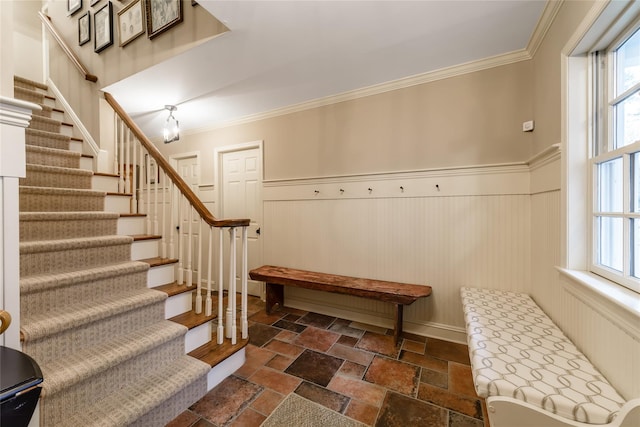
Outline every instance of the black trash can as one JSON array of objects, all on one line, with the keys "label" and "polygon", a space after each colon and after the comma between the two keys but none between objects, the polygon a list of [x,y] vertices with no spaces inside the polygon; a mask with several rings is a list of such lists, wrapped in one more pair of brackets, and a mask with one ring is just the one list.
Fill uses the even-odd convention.
[{"label": "black trash can", "polygon": [[29,356],[19,351],[0,345],[0,426],[27,427],[32,417],[40,395],[41,389],[39,385],[43,380],[41,371],[37,363]]}]

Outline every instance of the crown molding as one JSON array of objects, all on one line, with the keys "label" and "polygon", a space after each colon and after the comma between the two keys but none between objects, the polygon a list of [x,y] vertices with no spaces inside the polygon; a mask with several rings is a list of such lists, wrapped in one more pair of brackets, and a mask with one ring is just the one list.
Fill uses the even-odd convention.
[{"label": "crown molding", "polygon": [[533,32],[526,49],[530,56],[533,57],[542,43],[548,31],[555,19],[564,1],[565,0],[548,0],[544,8],[541,16]]}]

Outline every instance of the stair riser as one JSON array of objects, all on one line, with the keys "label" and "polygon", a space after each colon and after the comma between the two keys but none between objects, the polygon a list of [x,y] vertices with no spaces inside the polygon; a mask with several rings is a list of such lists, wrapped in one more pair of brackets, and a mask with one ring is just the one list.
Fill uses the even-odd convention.
[{"label": "stair riser", "polygon": [[35,85],[33,84],[29,81],[19,78],[14,78],[14,88],[18,88],[25,89],[38,93],[45,94],[47,93],[47,90],[42,87],[44,86]]},{"label": "stair riser", "polygon": [[147,279],[147,287],[152,288],[162,285],[171,283],[175,281],[175,268],[173,263],[168,265],[156,266],[149,269]]},{"label": "stair riser", "polygon": [[232,373],[244,365],[246,358],[246,349],[242,347],[242,349],[212,368],[207,377],[207,391],[211,390],[219,384]]},{"label": "stair riser", "polygon": [[129,427],[137,427],[160,426],[167,424],[196,402],[206,394],[206,378],[201,378],[184,388],[161,404],[130,425]]},{"label": "stair riser", "polygon": [[19,204],[21,212],[40,212],[44,211],[53,212],[59,212],[70,211],[74,212],[87,211],[103,211],[105,203],[105,196],[88,196],[37,194],[30,194],[26,197],[21,191]]},{"label": "stair riser", "polygon": [[88,157],[82,156],[80,160],[80,168],[88,170],[96,170],[94,167],[94,160],[92,157]]},{"label": "stair riser", "polygon": [[162,318],[164,313],[164,300],[146,306],[132,308],[128,311],[116,313],[112,316],[94,321],[89,320],[76,326],[53,335],[34,340],[26,339],[23,343],[23,351],[31,356],[40,364],[45,364],[64,356],[98,344],[150,324]]},{"label": "stair riser", "polygon": [[14,95],[16,99],[18,99],[38,104],[43,104],[45,99],[44,94],[33,91],[33,89],[28,87],[16,87],[14,90]]},{"label": "stair riser", "polygon": [[169,319],[183,313],[188,312],[192,310],[193,304],[192,292],[186,292],[168,297],[165,303],[165,319]]},{"label": "stair riser", "polygon": [[35,110],[33,111],[33,115],[46,118],[52,118],[58,121],[58,117],[54,117],[54,112],[52,108],[53,107],[46,106],[41,103],[39,103],[42,109],[40,110]]},{"label": "stair riser", "polygon": [[127,196],[111,195],[107,195],[105,199],[105,205],[104,210],[108,212],[126,213],[130,213],[130,202],[131,198]]},{"label": "stair riser", "polygon": [[49,148],[64,150],[70,150],[70,141],[69,137],[53,134],[43,134],[35,132],[32,132],[27,128],[25,142],[27,145],[31,145]]},{"label": "stair riser", "polygon": [[212,334],[213,330],[211,320],[205,323],[189,330],[185,337],[185,348],[186,354],[205,344],[212,340]]},{"label": "stair riser", "polygon": [[119,217],[117,224],[117,235],[138,235],[145,234],[145,217]]},{"label": "stair riser", "polygon": [[22,278],[30,275],[61,272],[66,271],[77,271],[85,268],[89,268],[101,265],[129,261],[131,244],[117,244],[119,245],[93,247],[71,248],[63,251],[32,253],[20,254],[20,273]]},{"label": "stair riser", "polygon": [[94,175],[92,179],[91,189],[98,190],[108,192],[118,192],[118,179],[113,177],[108,176]]},{"label": "stair riser", "polygon": [[141,271],[135,274],[129,273],[105,278],[97,279],[90,277],[83,279],[79,278],[78,282],[59,287],[52,287],[46,290],[26,294],[23,292],[21,296],[21,316],[28,318],[36,314],[46,313],[67,306],[71,303],[79,301],[86,303],[100,303],[102,300],[115,292],[125,292],[133,289],[146,287],[146,271]]},{"label": "stair riser", "polygon": [[32,129],[55,133],[60,133],[61,127],[61,123],[55,120],[43,117],[38,116],[34,116],[31,120],[29,128]]},{"label": "stair riser", "polygon": [[57,188],[91,189],[91,175],[83,175],[60,173],[53,172],[28,170],[26,178],[19,178],[20,185]]},{"label": "stair riser", "polygon": [[126,360],[119,360],[116,365],[102,372],[92,376],[86,380],[69,388],[64,389],[53,395],[46,395],[46,381],[43,392],[44,397],[42,409],[48,420],[52,425],[61,422],[70,417],[73,413],[84,410],[98,400],[113,393],[117,393],[119,388],[123,384],[137,381],[145,376],[150,367],[161,366],[168,361],[176,358],[184,353],[183,337],[181,336],[141,354]]},{"label": "stair riser", "polygon": [[20,241],[25,242],[29,241],[44,240],[69,239],[75,238],[104,236],[116,234],[117,224],[117,219],[92,219],[88,220],[82,220],[20,221]]},{"label": "stair riser", "polygon": [[27,145],[26,158],[26,164],[32,164],[50,166],[54,166],[72,168],[79,168],[80,164],[80,158],[75,155],[70,156],[65,154],[66,152],[62,152],[58,155],[54,155],[50,153],[43,153],[30,151]]},{"label": "stair riser", "polygon": [[158,251],[159,247],[159,241],[155,239],[152,240],[134,241],[132,245],[131,256],[133,260],[139,260],[157,257],[159,253]]}]

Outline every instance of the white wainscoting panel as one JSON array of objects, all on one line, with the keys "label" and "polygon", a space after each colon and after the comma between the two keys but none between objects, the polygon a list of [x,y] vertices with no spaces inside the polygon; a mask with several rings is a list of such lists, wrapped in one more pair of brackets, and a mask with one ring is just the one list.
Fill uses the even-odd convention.
[{"label": "white wainscoting panel", "polygon": [[[529,289],[531,248],[530,239],[531,212],[527,178],[515,189],[513,179],[492,187],[492,193],[506,193],[486,195],[475,184],[477,178],[466,171],[456,178],[456,188],[466,188],[468,194],[447,195],[447,181],[442,181],[440,194],[407,197],[329,198],[295,200],[295,195],[304,193],[288,184],[281,194],[275,184],[270,185],[269,199],[264,201],[264,225],[265,263],[331,273],[432,286],[434,294],[405,308],[405,330],[450,338],[452,333],[458,333],[457,340],[464,341],[463,326],[459,289],[463,286],[487,287],[517,291]],[[295,289],[286,289],[286,299],[309,307],[315,301],[334,315],[359,316],[356,320],[381,319],[380,323],[389,328],[392,324],[392,307],[388,304],[369,300]],[[395,188],[408,181],[404,177],[388,187]],[[368,189],[369,182],[363,181],[358,184]],[[329,184],[340,187],[340,183]],[[511,194],[515,190],[522,194]]]}]

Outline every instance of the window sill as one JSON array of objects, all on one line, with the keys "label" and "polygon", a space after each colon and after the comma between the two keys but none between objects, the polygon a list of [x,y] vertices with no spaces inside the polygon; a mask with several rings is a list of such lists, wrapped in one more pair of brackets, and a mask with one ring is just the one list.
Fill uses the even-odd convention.
[{"label": "window sill", "polygon": [[582,285],[577,287],[577,291],[589,299],[597,297],[596,301],[606,301],[613,309],[617,311],[621,309],[635,321],[640,318],[640,294],[625,288],[593,273],[582,270],[574,270],[558,267],[557,268],[561,275],[569,279],[573,284]]}]

